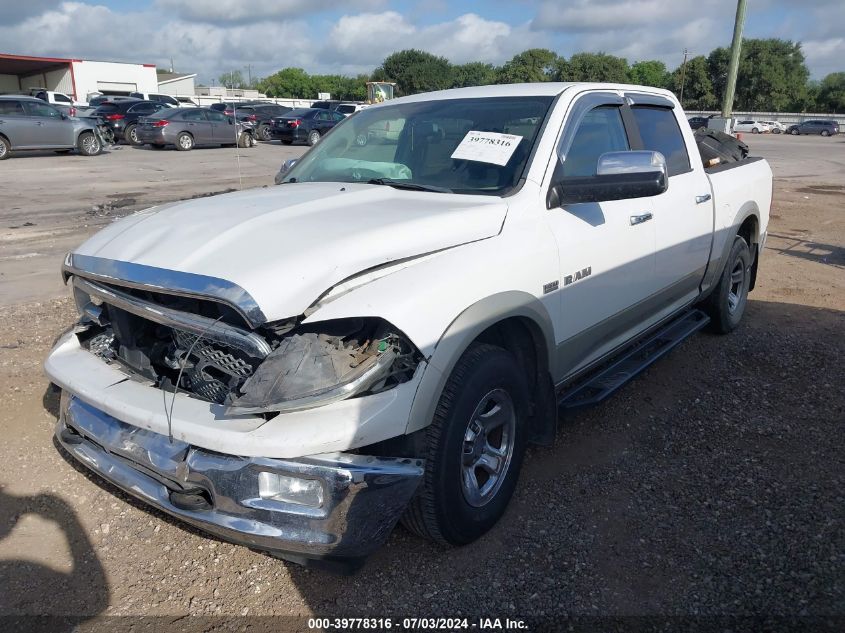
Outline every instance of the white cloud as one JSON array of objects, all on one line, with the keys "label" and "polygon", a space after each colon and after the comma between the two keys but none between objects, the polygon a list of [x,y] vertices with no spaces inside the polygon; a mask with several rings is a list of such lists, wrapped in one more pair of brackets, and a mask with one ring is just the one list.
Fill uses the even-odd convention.
[{"label": "white cloud", "polygon": [[[322,64],[338,64],[347,72],[358,72],[371,69],[391,53],[402,49],[415,48],[445,57],[455,64],[473,61],[501,63],[528,46],[529,25],[513,27],[505,22],[489,20],[472,13],[462,15],[452,20],[419,27],[398,12],[388,11],[381,13],[374,13],[343,16],[335,23],[319,56]],[[533,34],[533,41],[538,41],[537,34]]]},{"label": "white cloud", "polygon": [[[338,8],[338,0],[156,0],[155,6],[164,11],[173,12],[182,19],[201,22],[220,23],[250,22],[254,23],[278,20],[302,19],[308,15]],[[387,0],[345,0],[342,7],[346,10],[356,10],[363,11],[380,9],[386,5]]]},{"label": "white cloud", "polygon": [[845,70],[845,37],[836,37],[828,39],[804,41],[802,46],[808,65],[813,71],[813,77],[820,79],[828,74]]}]

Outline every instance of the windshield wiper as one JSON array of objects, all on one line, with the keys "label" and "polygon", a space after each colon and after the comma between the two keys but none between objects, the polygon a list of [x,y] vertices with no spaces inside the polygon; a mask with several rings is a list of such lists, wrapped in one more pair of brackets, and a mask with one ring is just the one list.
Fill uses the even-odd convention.
[{"label": "windshield wiper", "polygon": [[448,188],[429,185],[425,185],[401,180],[397,180],[386,178],[374,178],[367,181],[367,184],[384,185],[390,186],[399,189],[445,193],[452,193],[452,190]]}]

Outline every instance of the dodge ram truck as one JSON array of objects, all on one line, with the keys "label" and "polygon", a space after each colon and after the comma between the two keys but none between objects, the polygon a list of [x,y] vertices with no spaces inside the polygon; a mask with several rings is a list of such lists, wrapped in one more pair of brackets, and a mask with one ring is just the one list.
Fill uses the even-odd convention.
[{"label": "dodge ram truck", "polygon": [[763,159],[703,160],[678,100],[668,91],[631,85],[542,83],[476,87],[409,96],[372,106],[343,121],[279,177],[280,185],[159,206],[115,222],[66,256],[63,268],[81,317],[58,341],[44,364],[49,378],[62,389],[56,440],[71,456],[122,490],[211,534],[299,563],[354,568],[383,543],[399,520],[413,532],[447,545],[464,545],[484,535],[502,515],[514,491],[527,443],[552,443],[559,414],[599,402],[680,342],[702,328],[725,334],[738,327],[755,281],[766,236],[773,175]]}]

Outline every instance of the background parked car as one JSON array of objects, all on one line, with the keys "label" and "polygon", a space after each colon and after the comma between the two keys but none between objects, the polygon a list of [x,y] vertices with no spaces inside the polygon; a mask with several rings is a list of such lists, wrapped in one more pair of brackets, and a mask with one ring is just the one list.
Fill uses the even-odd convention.
[{"label": "background parked car", "polygon": [[336,110],[343,102],[339,100],[321,100],[313,103],[311,107],[313,108],[329,110]]},{"label": "background parked car", "polygon": [[187,151],[198,145],[210,145],[232,146],[241,141],[242,133],[252,134],[252,127],[235,122],[234,118],[209,108],[186,107],[182,108],[167,108],[147,117],[143,117],[138,120],[136,134],[140,144],[149,144],[157,150],[169,145],[174,145],[177,150]]},{"label": "background parked car", "polygon": [[284,116],[292,110],[290,107],[266,103],[255,103],[250,105],[239,106],[235,111],[236,117],[239,121],[249,121],[255,124],[256,129],[256,133],[258,140],[268,141],[272,140],[270,129],[271,120],[275,117]]},{"label": "background parked car", "polygon": [[839,134],[839,126],[837,122],[833,120],[808,120],[799,124],[793,125],[787,129],[787,133],[794,135],[799,135],[803,134],[808,135],[815,134],[823,136],[829,136]]},{"label": "background parked car", "polygon": [[134,98],[161,103],[171,107],[179,107],[180,103],[175,97],[168,95],[156,93],[149,93],[133,92],[128,95]]},{"label": "background parked car", "polygon": [[770,131],[769,127],[765,122],[749,119],[745,119],[736,122],[733,127],[733,132],[750,132],[754,134],[762,133]]},{"label": "background parked car", "polygon": [[239,102],[226,101],[222,102],[216,103],[210,105],[209,108],[215,110],[222,112],[228,116],[233,116],[236,111],[243,107],[257,103],[254,101],[245,101]]},{"label": "background parked car", "polygon": [[337,112],[324,109],[312,108],[292,110],[282,117],[272,118],[271,131],[272,138],[281,140],[283,144],[289,145],[295,142],[303,142],[313,145],[317,143],[323,135],[329,131],[338,123],[344,120],[345,116]]},{"label": "background parked car", "polygon": [[782,123],[778,121],[764,121],[764,123],[770,127],[770,131],[774,134],[780,134],[786,132],[787,126]]},{"label": "background parked car", "polygon": [[29,94],[48,103],[55,105],[74,106],[83,106],[87,105],[86,103],[73,100],[72,98],[64,93],[37,88],[31,88]]},{"label": "background parked car", "polygon": [[102,117],[111,128],[117,141],[123,140],[128,143],[135,145],[141,145],[136,136],[137,122],[140,117],[147,117],[163,109],[168,108],[165,104],[151,101],[131,100],[103,101],[91,115]]},{"label": "background parked car", "polygon": [[366,104],[357,103],[351,102],[341,103],[335,108],[335,111],[344,115],[345,116],[349,116],[354,113],[359,111],[366,107]]},{"label": "background parked car", "polygon": [[688,119],[690,126],[693,130],[697,130],[708,127],[708,122],[710,117],[696,116]]},{"label": "background parked car", "polygon": [[102,150],[102,140],[92,120],[68,117],[52,105],[34,97],[10,95],[12,96],[0,96],[0,160],[8,158],[12,152],[23,150],[55,150],[61,154],[76,149],[82,154],[89,156],[99,154]]}]

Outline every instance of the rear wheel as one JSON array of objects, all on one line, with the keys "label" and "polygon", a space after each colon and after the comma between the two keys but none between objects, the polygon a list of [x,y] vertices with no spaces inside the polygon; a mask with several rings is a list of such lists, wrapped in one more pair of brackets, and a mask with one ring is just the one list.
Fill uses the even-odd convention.
[{"label": "rear wheel", "polygon": [[725,334],[734,330],[739,324],[743,315],[747,302],[751,276],[751,253],[748,245],[742,237],[736,236],[725,267],[716,287],[702,306],[711,318],[710,328],[715,332]]},{"label": "rear wheel", "polygon": [[529,392],[525,377],[514,356],[500,347],[475,343],[463,354],[451,374],[440,397],[432,423],[426,431],[426,464],[423,484],[403,516],[403,524],[418,535],[449,545],[468,544],[486,532],[502,517],[516,485],[526,442],[524,421],[529,407]]},{"label": "rear wheel", "polygon": [[258,138],[263,141],[271,141],[272,139],[271,131],[269,125],[263,124],[258,127],[257,134]]},{"label": "rear wheel", "polygon": [[137,146],[144,145],[138,140],[137,129],[137,124],[130,124],[126,129],[124,133],[124,137],[126,141],[132,145]]},{"label": "rear wheel", "polygon": [[752,129],[752,134],[757,134],[759,133],[759,129],[755,127],[753,128]]},{"label": "rear wheel", "polygon": [[781,134],[781,130],[779,128],[775,128],[773,131],[774,134]]},{"label": "rear wheel", "polygon": [[799,135],[800,133],[798,129],[797,128],[793,128],[790,133],[792,134],[790,135]]},{"label": "rear wheel", "polygon": [[827,130],[822,130],[821,132],[821,136],[825,137],[830,136],[830,132]]},{"label": "rear wheel", "polygon": [[194,145],[194,139],[190,134],[186,132],[181,132],[177,138],[176,149],[180,151],[188,151],[192,149]]},{"label": "rear wheel", "polygon": [[82,154],[88,156],[93,156],[98,154],[102,151],[102,146],[98,138],[91,131],[87,131],[80,134],[78,138],[77,145],[78,151]]},{"label": "rear wheel", "polygon": [[320,132],[316,130],[312,130],[308,135],[308,144],[311,146],[315,145],[320,139]]},{"label": "rear wheel", "polygon": [[0,160],[4,160],[9,158],[11,154],[11,147],[9,142],[5,137],[0,137]]}]

